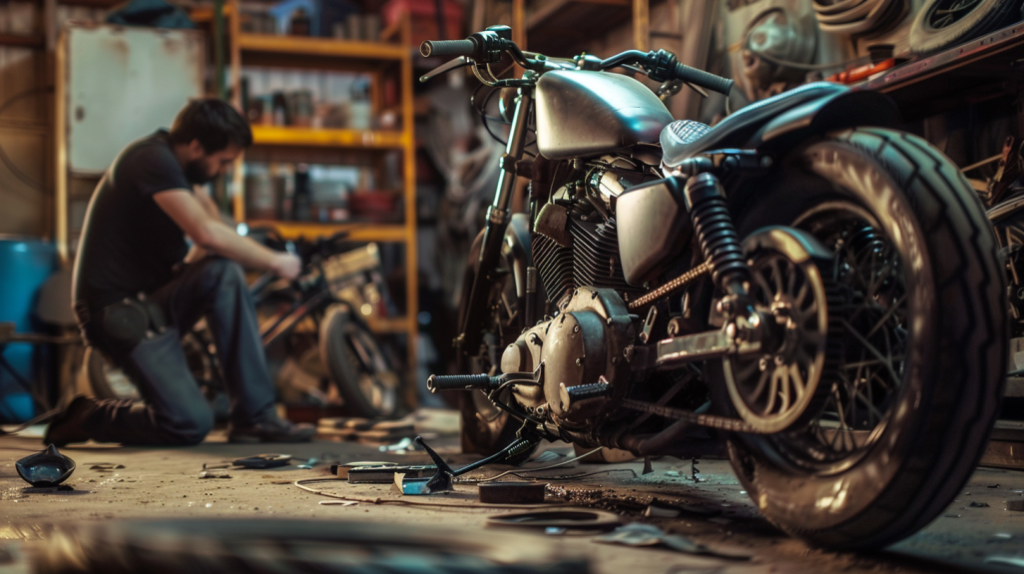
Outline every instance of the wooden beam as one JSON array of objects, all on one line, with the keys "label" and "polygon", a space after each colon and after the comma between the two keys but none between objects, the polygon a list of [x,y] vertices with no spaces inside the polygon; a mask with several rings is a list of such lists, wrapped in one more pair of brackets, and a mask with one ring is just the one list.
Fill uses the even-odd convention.
[{"label": "wooden beam", "polygon": [[[406,307],[407,383],[403,392],[404,401],[409,408],[415,410],[418,402],[417,393],[417,382],[418,290],[417,234],[416,226],[417,214],[416,187],[416,170],[414,122],[414,72],[410,50],[405,49],[401,62],[401,93],[402,127],[405,134],[405,146],[403,157],[405,250],[404,255],[406,270]],[[411,43],[412,27],[410,14],[406,12],[402,16],[401,44],[403,48]]]},{"label": "wooden beam", "polygon": [[513,40],[521,50],[527,50],[527,29],[525,13],[525,0],[513,0],[512,7],[512,24]]},{"label": "wooden beam", "polygon": [[646,51],[650,50],[650,23],[649,0],[633,0],[633,27],[634,43],[635,49],[642,51]]},{"label": "wooden beam", "polygon": [[55,209],[54,234],[59,263],[63,269],[70,265],[68,239],[68,167],[67,144],[67,101],[66,86],[68,70],[68,39],[66,32],[58,36],[55,56],[54,131],[54,165],[56,170],[54,204]]},{"label": "wooden beam", "polygon": [[[246,109],[241,97],[241,50],[240,46],[241,26],[240,0],[230,0],[225,7],[225,15],[228,19],[227,28],[228,53],[230,73],[230,82],[232,94],[231,103],[240,111]],[[239,222],[245,221],[244,185],[245,153],[243,152],[235,160],[232,172],[232,185],[233,191],[231,208],[235,220]]]}]

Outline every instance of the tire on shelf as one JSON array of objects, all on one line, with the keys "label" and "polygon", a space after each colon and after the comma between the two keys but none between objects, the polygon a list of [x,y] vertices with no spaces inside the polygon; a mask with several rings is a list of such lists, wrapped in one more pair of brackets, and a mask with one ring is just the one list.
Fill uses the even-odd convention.
[{"label": "tire on shelf", "polygon": [[909,32],[908,41],[911,52],[920,56],[928,56],[957,44],[969,41],[1020,19],[1020,3],[1014,0],[978,0],[957,10],[949,11],[955,6],[956,0],[932,0],[919,10]]}]

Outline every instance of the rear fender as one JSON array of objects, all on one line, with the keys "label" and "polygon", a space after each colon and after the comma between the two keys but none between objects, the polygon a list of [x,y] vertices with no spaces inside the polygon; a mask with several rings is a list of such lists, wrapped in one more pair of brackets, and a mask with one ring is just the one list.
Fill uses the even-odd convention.
[{"label": "rear fender", "polygon": [[896,127],[901,123],[901,117],[898,107],[888,96],[874,91],[850,91],[815,100],[801,105],[784,112],[767,123],[757,132],[746,147],[769,151],[794,145],[811,136],[838,129],[861,126]]}]

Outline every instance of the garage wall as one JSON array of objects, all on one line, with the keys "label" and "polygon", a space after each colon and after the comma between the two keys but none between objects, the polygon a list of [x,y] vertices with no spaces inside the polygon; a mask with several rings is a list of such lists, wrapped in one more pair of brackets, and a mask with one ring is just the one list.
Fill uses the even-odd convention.
[{"label": "garage wall", "polygon": [[[46,126],[45,59],[43,51],[26,48],[0,47],[0,206],[0,234],[7,234],[39,236],[46,232],[46,224],[43,214],[46,210],[45,173]],[[39,29],[38,12],[33,3],[13,1],[0,5],[0,32],[22,35],[37,34]]]},{"label": "garage wall", "polygon": [[[52,107],[52,88],[48,54],[42,49],[0,46],[0,234],[45,237],[52,235],[52,215],[53,179],[51,165],[51,135],[48,128],[50,111]],[[0,3],[0,33],[23,35],[38,35],[42,33],[42,12],[40,3],[17,1]],[[58,5],[57,13],[58,26],[70,19],[92,21],[101,20],[106,10],[84,7]]]}]

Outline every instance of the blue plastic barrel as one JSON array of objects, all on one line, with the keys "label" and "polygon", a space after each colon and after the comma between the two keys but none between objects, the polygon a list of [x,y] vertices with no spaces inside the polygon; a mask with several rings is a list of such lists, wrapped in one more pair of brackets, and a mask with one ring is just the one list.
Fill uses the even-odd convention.
[{"label": "blue plastic barrel", "polygon": [[[17,237],[0,235],[0,322],[14,322],[18,333],[36,331],[38,326],[33,319],[37,292],[56,267],[56,255],[54,244],[35,238]],[[30,394],[6,370],[0,369],[0,420],[8,423],[26,421],[34,416],[34,405]],[[2,356],[28,381],[35,383],[38,375],[33,358],[34,346],[24,343],[6,345]]]}]

